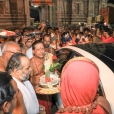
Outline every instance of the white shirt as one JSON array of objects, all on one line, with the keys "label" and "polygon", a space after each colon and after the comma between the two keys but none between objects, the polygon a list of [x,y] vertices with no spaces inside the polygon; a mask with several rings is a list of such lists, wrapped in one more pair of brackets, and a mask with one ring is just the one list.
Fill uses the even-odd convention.
[{"label": "white shirt", "polygon": [[26,56],[30,59],[33,57],[32,48],[33,47],[29,48],[26,52]]},{"label": "white shirt", "polygon": [[83,39],[85,39],[85,42],[88,42],[88,36],[86,37],[83,35],[80,37],[78,33],[77,38],[80,39],[79,42],[83,42]]},{"label": "white shirt", "polygon": [[25,81],[24,84],[22,83],[14,77],[12,78],[16,81],[17,85],[23,96],[24,103],[27,111],[27,114],[38,114],[39,112],[39,105],[38,100],[36,96],[36,94],[34,90],[32,85],[31,85],[30,81]]}]

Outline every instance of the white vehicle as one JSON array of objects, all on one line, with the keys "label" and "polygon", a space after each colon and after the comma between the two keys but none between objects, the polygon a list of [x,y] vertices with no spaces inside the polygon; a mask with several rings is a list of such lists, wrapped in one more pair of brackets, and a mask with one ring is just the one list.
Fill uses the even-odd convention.
[{"label": "white vehicle", "polygon": [[99,69],[100,77],[100,84],[98,89],[99,95],[106,97],[109,102],[111,106],[112,112],[114,114],[114,42],[113,44],[111,43],[107,43],[105,44],[102,43],[98,44],[83,44],[79,45],[69,46],[64,47],[57,51],[57,58],[58,56],[60,63],[62,60],[62,64],[63,64],[61,68],[57,70],[61,71],[63,67],[69,59],[74,58],[72,57],[76,57],[83,56],[88,58],[94,62],[95,62]]}]

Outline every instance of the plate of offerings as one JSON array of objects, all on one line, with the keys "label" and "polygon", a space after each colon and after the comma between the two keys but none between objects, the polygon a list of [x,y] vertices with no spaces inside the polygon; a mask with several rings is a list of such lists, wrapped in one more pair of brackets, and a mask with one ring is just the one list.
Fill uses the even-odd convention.
[{"label": "plate of offerings", "polygon": [[60,80],[61,79],[57,77],[59,76],[55,73],[50,73],[50,76],[48,76],[44,75],[40,77],[40,81],[39,82],[41,90],[40,89],[39,94],[55,94],[59,92],[59,88],[58,90],[57,85],[59,84]]},{"label": "plate of offerings", "polygon": [[4,29],[0,29],[0,36],[15,36],[15,32],[6,30]]},{"label": "plate of offerings", "polygon": [[41,90],[36,93],[40,94],[45,95],[50,95],[55,94],[60,92],[58,88],[56,87],[52,87],[54,88],[41,88]]},{"label": "plate of offerings", "polygon": [[57,85],[59,85],[60,79],[57,73],[55,72],[57,68],[58,68],[62,65],[61,64],[57,62],[55,63],[52,62],[53,56],[51,53],[47,53],[46,51],[45,56],[45,62],[43,67],[45,74],[46,75],[41,76],[39,80],[39,83],[41,90],[37,92],[40,94],[55,94],[59,92],[59,88],[58,90]]}]

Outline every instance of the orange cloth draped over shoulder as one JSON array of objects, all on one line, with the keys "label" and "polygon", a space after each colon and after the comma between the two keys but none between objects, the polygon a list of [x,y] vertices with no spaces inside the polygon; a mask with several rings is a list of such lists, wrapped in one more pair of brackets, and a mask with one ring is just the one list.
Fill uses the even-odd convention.
[{"label": "orange cloth draped over shoulder", "polygon": [[[98,90],[99,80],[99,71],[97,66],[91,61],[89,61],[89,59],[82,57],[78,57],[71,59],[64,67],[62,72],[61,83],[61,96],[63,104],[65,108],[70,107],[74,107],[74,106],[79,107],[88,106],[86,105],[92,104],[96,96],[97,88]],[[100,105],[97,105],[97,108],[93,110],[92,114],[106,114],[104,110],[102,109]],[[69,112],[67,111],[62,114],[69,114]],[[81,111],[77,114],[84,114]],[[72,112],[72,114],[76,114],[76,112]]]}]

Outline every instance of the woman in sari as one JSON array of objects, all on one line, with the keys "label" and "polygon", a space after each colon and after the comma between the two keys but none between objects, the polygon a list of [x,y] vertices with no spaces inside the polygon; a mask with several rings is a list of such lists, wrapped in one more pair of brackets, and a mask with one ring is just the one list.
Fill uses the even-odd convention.
[{"label": "woman in sari", "polygon": [[[61,78],[61,86],[60,84],[61,90],[61,96],[63,104],[65,108],[62,109],[57,112],[56,114],[70,114],[68,113],[75,114],[107,114],[111,114],[111,111],[110,106],[108,107],[110,110],[110,112],[109,113],[100,105],[99,104],[97,99],[96,96],[97,91],[99,83],[99,71],[97,66],[90,60],[86,58],[82,57],[76,57],[67,62],[62,71]],[[108,103],[107,99],[106,101],[105,99],[106,103]]]}]

